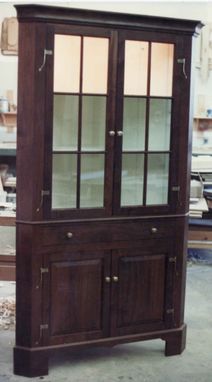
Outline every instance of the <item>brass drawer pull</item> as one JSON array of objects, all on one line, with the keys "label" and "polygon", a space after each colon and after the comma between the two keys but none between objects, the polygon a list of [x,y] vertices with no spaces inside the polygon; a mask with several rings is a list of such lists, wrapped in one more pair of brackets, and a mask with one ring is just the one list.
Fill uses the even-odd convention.
[{"label": "brass drawer pull", "polygon": [[105,277],[105,282],[108,283],[112,282],[111,281],[111,278],[108,276]]},{"label": "brass drawer pull", "polygon": [[119,280],[118,276],[113,276],[113,280],[114,282],[118,282]]},{"label": "brass drawer pull", "polygon": [[69,232],[68,231],[66,235],[67,239],[71,239],[73,237],[73,233]]},{"label": "brass drawer pull", "polygon": [[154,227],[152,227],[151,230],[152,233],[157,233],[158,232],[158,228]]},{"label": "brass drawer pull", "polygon": [[109,135],[111,136],[115,136],[115,131],[111,130],[110,132],[109,130]]},{"label": "brass drawer pull", "polygon": [[117,131],[117,135],[119,136],[123,136],[123,131]]}]

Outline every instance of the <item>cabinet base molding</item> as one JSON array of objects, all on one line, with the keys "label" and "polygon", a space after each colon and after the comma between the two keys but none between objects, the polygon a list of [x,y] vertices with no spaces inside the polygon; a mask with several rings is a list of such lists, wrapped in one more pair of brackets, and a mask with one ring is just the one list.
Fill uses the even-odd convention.
[{"label": "cabinet base molding", "polygon": [[185,325],[183,325],[182,330],[176,331],[175,333],[171,333],[171,335],[168,334],[164,339],[166,341],[165,350],[165,355],[167,356],[171,356],[180,354],[184,351],[186,344],[186,338],[187,326]]},{"label": "cabinet base molding", "polygon": [[23,376],[28,377],[35,377],[39,376],[48,375],[48,352],[41,350],[34,349],[28,348],[19,347],[15,347],[14,350],[14,374]]},{"label": "cabinet base molding", "polygon": [[17,346],[14,349],[14,374],[29,377],[35,377],[48,375],[48,359],[50,354],[55,350],[67,348],[77,349],[95,346],[111,346],[139,341],[158,339],[162,339],[166,342],[165,349],[165,356],[171,356],[181,354],[185,348],[186,334],[186,324],[183,324],[180,328],[146,333],[131,335],[94,340],[74,343],[70,343],[52,346],[46,346],[34,348],[21,347]]}]

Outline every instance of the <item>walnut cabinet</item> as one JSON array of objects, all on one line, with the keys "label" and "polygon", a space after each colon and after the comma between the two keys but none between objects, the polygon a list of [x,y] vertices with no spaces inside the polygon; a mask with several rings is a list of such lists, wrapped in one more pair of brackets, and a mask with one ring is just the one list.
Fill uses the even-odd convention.
[{"label": "walnut cabinet", "polygon": [[182,353],[185,346],[186,327],[183,316],[184,308],[185,272],[190,160],[190,91],[193,36],[197,35],[202,23],[194,21],[24,4],[16,6],[19,23],[19,82],[17,172],[17,310],[16,343],[14,350],[14,373],[31,377],[48,374],[48,356],[53,350],[65,347],[79,348],[85,346],[111,346],[122,343],[161,338],[165,343],[166,356]]}]

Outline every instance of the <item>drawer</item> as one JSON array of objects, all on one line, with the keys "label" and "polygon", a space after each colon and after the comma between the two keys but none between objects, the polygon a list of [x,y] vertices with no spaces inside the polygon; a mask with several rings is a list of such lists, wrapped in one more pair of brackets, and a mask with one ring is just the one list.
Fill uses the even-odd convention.
[{"label": "drawer", "polygon": [[82,244],[86,243],[110,241],[111,239],[104,225],[98,225],[91,223],[84,224],[80,224],[76,223],[76,224],[63,225],[59,226],[47,227],[42,228],[40,237],[41,239],[41,244],[45,246],[54,245],[59,245]]},{"label": "drawer", "polygon": [[118,224],[113,231],[112,236],[114,241],[118,240],[127,240],[132,241],[136,240],[145,239],[158,238],[169,237],[173,235],[174,223],[173,221],[168,221],[154,220],[148,221],[140,221],[139,222],[135,221],[126,223]]},{"label": "drawer", "polygon": [[39,228],[39,234],[37,231],[36,237],[38,237],[38,245],[46,246],[55,245],[63,245],[91,243],[104,242],[127,241],[131,241],[154,238],[170,237],[173,235],[174,225],[174,221],[154,220],[148,221],[129,221],[113,222],[115,221],[107,222],[93,222],[56,225]]}]

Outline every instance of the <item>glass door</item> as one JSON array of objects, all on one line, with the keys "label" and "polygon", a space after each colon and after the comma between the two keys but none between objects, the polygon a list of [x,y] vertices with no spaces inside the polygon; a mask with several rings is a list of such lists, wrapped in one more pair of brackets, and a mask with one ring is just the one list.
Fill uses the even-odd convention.
[{"label": "glass door", "polygon": [[50,208],[52,217],[63,216],[71,212],[71,216],[79,216],[85,212],[87,217],[91,211],[92,216],[101,216],[109,213],[109,193],[105,192],[109,188],[110,176],[110,154],[107,149],[108,141],[107,128],[111,121],[109,112],[110,96],[109,80],[110,76],[110,59],[109,55],[110,45],[110,37],[108,33],[104,36],[94,36],[87,32],[84,35],[81,27],[82,32],[69,34],[63,32],[53,34],[53,48],[52,99],[52,113],[51,117],[52,129],[51,161],[52,177],[49,181],[51,190],[51,204]]},{"label": "glass door", "polygon": [[120,45],[120,56],[124,58],[119,61],[119,72],[123,79],[123,87],[119,89],[118,101],[121,105],[117,114],[117,144],[118,150],[116,172],[116,178],[120,180],[117,184],[117,191],[115,197],[115,206],[116,212],[133,214],[136,210],[143,213],[145,210],[166,208],[169,204],[169,190],[170,172],[172,111],[173,103],[173,72],[174,44],[126,39]]}]

